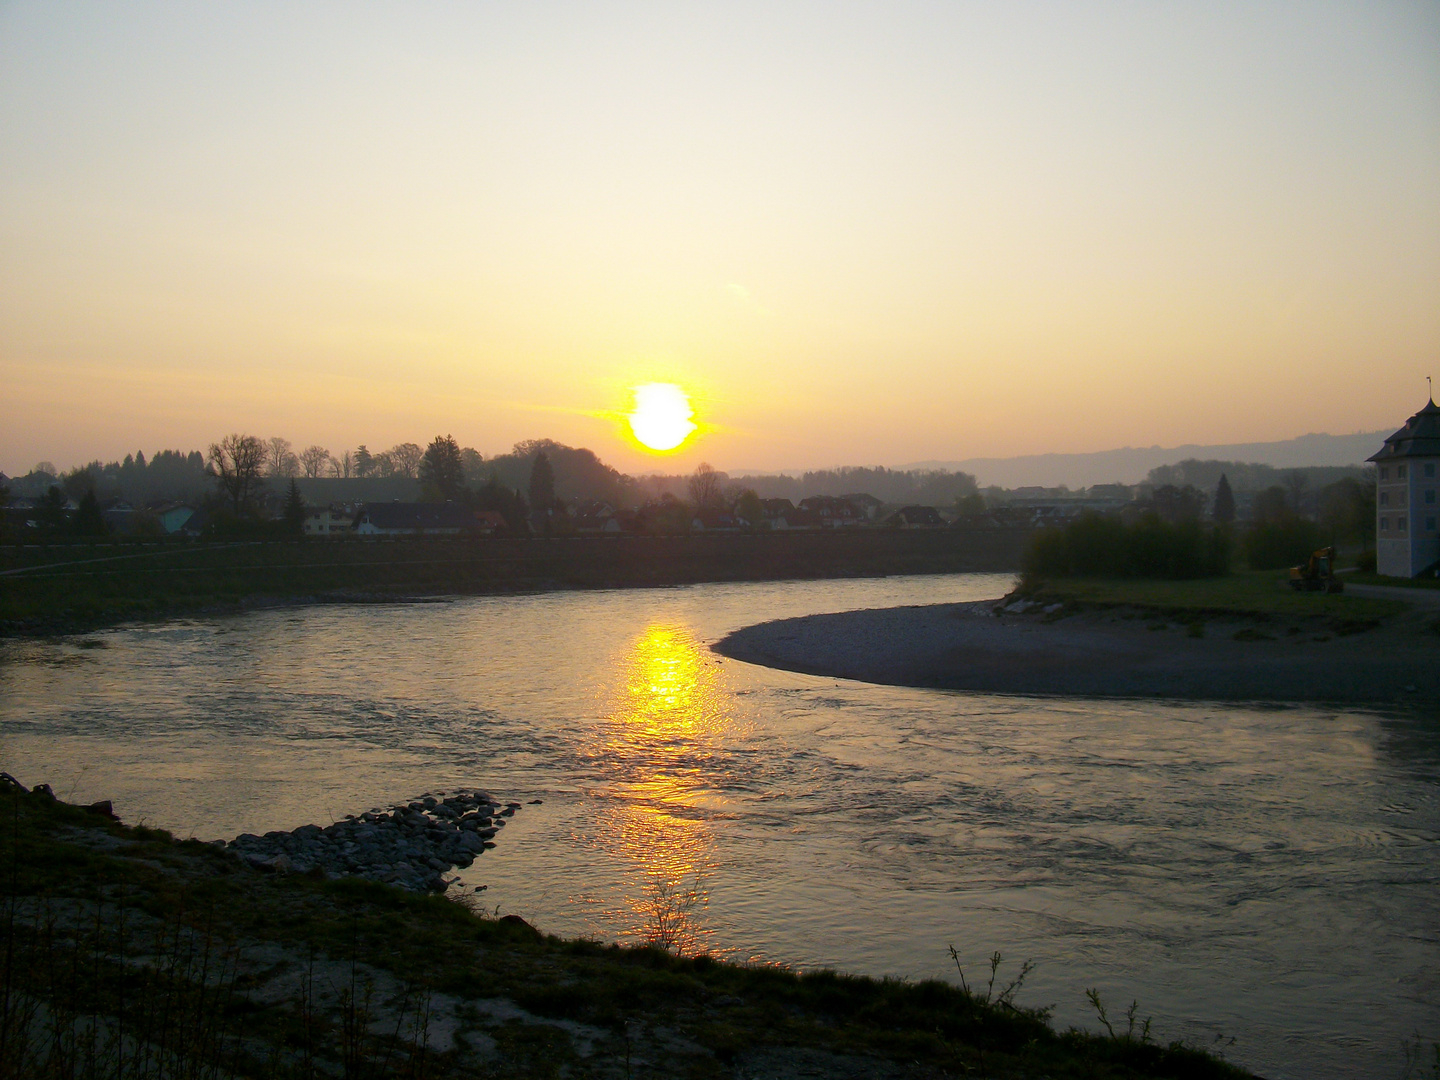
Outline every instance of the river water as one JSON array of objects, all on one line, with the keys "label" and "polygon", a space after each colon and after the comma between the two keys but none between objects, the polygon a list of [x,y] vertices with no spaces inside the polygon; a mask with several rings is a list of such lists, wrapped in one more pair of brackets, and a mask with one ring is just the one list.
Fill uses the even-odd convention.
[{"label": "river water", "polygon": [[1012,584],[1008,575],[953,575],[552,594],[385,606],[318,606],[128,628],[58,641],[0,643],[0,767],[72,800],[113,799],[122,818],[208,839],[316,823],[429,791],[474,784],[526,805],[464,877],[490,908],[521,915],[547,932],[632,942],[650,939],[748,961],[954,981],[953,943],[971,985],[988,977],[987,956],[1002,952],[997,991],[1028,958],[1036,965],[1016,1000],[1054,1007],[1058,1025],[1098,1026],[1084,990],[1098,988],[1113,1017],[1134,999],[1159,1038],[1209,1046],[1268,1077],[1399,1076],[1408,1039],[1440,1039],[1440,737],[1434,720],[1345,709],[1006,697],[877,686],[762,669],[715,656],[707,647],[732,628],[805,613],[998,597]]}]

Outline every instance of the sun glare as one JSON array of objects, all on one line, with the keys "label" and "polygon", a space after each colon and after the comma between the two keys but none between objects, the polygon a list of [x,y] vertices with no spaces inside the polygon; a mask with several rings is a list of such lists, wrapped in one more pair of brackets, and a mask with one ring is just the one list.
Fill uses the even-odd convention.
[{"label": "sun glare", "polygon": [[643,446],[654,451],[662,452],[677,449],[698,427],[692,420],[694,413],[688,397],[678,385],[665,383],[652,383],[636,387],[634,408],[627,418],[634,437]]}]

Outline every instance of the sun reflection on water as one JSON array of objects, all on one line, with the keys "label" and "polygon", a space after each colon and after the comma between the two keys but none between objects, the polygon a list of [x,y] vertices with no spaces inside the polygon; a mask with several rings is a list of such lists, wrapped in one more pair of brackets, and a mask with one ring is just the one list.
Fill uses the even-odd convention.
[{"label": "sun reflection on water", "polygon": [[684,953],[703,951],[709,932],[702,920],[710,898],[707,884],[713,865],[714,834],[709,819],[721,806],[717,770],[727,737],[736,734],[718,662],[688,630],[677,626],[651,625],[632,642],[621,663],[622,674],[605,726],[601,752],[615,781],[610,791],[607,839],[634,867],[624,883],[625,922],[630,936]]}]

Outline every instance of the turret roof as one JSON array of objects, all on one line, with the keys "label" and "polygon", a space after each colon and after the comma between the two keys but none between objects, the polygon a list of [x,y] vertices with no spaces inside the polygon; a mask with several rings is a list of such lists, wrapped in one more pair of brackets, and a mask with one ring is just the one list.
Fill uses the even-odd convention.
[{"label": "turret roof", "polygon": [[1423,457],[1440,457],[1440,407],[1431,400],[1427,405],[1409,419],[1403,427],[1386,439],[1384,447],[1367,460],[1374,462],[1380,462],[1398,458]]}]

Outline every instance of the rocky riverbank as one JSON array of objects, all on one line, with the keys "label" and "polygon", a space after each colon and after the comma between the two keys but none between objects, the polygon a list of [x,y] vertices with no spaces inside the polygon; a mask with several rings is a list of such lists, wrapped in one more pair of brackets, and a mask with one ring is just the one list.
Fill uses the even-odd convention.
[{"label": "rocky riverbank", "polygon": [[429,793],[406,803],[349,816],[327,827],[310,824],[288,831],[240,835],[224,846],[256,869],[278,872],[321,871],[331,876],[356,876],[420,892],[442,892],[459,881],[445,876],[450,869],[469,867],[478,856],[495,847],[494,838],[521,805],[515,802],[501,804],[486,792]]}]

